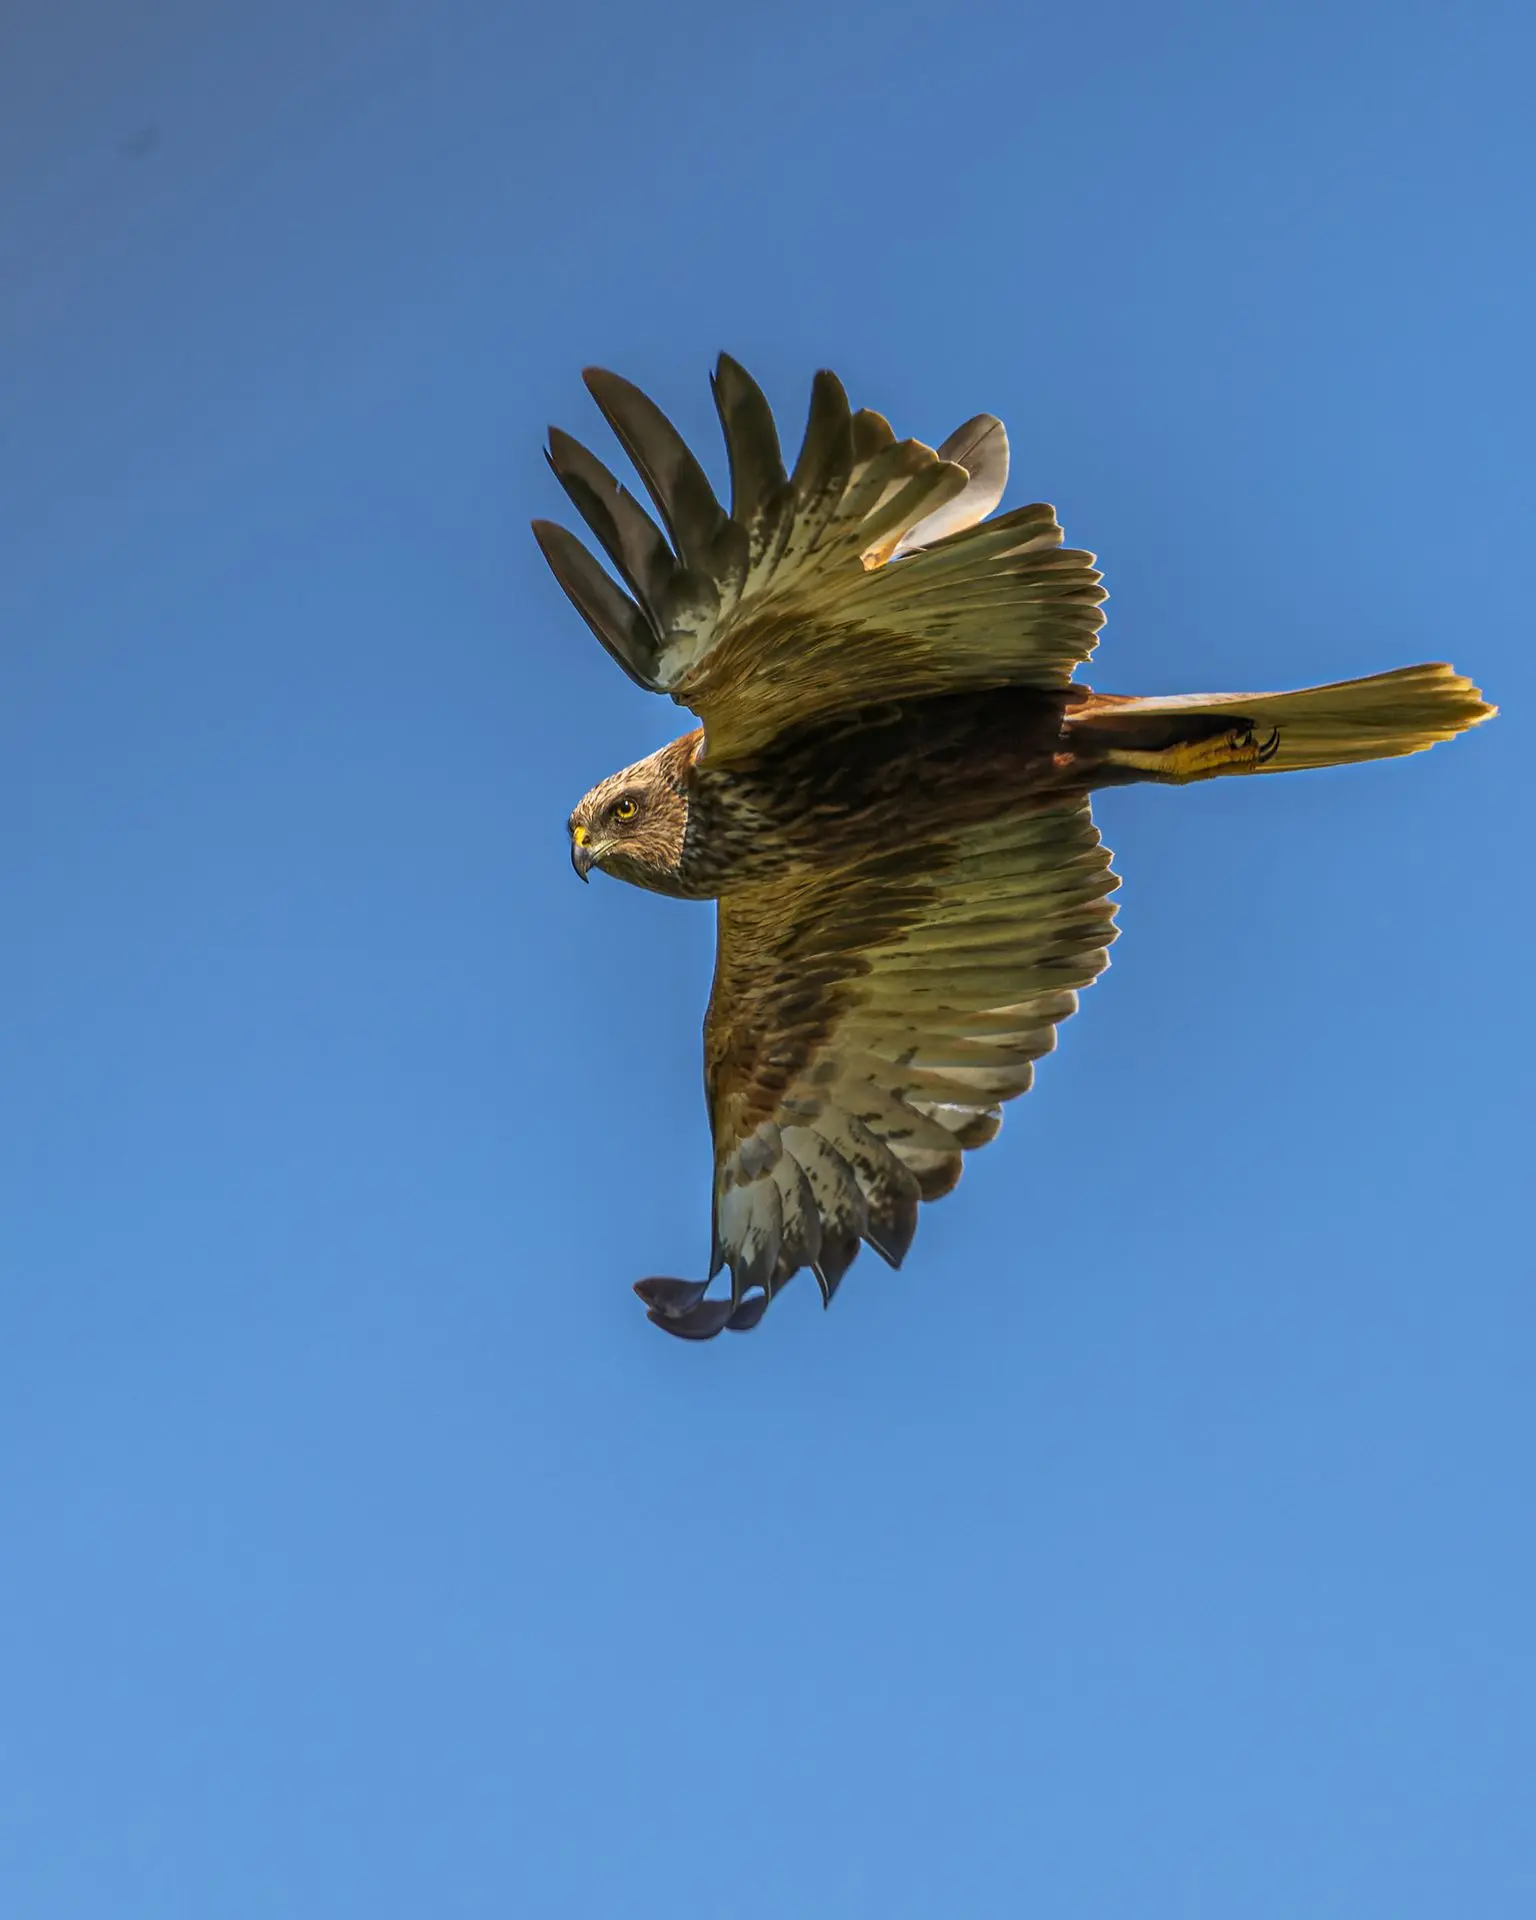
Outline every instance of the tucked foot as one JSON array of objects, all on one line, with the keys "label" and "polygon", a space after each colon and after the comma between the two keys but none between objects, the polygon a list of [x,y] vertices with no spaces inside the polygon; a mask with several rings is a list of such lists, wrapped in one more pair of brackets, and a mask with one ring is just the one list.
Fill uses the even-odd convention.
[{"label": "tucked foot", "polygon": [[1261,737],[1251,722],[1241,721],[1226,730],[1203,739],[1180,743],[1154,752],[1112,748],[1103,755],[1108,764],[1133,769],[1171,783],[1182,783],[1221,775],[1255,771],[1267,764],[1278,750],[1280,735],[1278,727]]}]

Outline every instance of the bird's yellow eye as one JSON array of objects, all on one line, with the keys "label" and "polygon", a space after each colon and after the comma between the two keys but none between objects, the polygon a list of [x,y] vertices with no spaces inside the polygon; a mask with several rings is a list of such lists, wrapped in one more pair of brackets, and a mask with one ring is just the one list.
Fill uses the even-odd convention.
[{"label": "bird's yellow eye", "polygon": [[638,803],[629,797],[616,802],[612,809],[612,816],[616,821],[625,822],[633,819],[638,812]]}]

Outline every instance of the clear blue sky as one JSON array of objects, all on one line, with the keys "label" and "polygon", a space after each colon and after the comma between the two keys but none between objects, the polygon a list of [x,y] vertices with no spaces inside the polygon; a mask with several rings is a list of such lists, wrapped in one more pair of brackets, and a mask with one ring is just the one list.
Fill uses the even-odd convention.
[{"label": "clear blue sky", "polygon": [[[1503,1920],[1536,1912],[1531,1159],[1532,248],[1531,11],[1519,5],[769,7],[33,0],[0,28],[0,752],[5,881],[0,1331],[0,1909],[19,1920],[502,1920],[502,1916],[1119,1920]],[[1445,657],[1475,674],[1506,716],[1431,757],[1316,776],[1109,795],[1099,817],[1125,878],[1116,962],[957,1196],[930,1212],[903,1275],[861,1261],[828,1315],[799,1283],[754,1336],[687,1348],[648,1327],[628,1284],[705,1257],[708,1173],[697,1038],[712,956],[711,913],[571,877],[562,823],[585,786],[681,728],[612,669],[545,575],[525,523],[562,505],[539,452],[546,422],[593,428],[577,370],[595,359],[641,380],[714,455],[706,371],[722,346],[753,368],[796,432],[815,366],[925,438],[991,408],[1014,436],[1012,503],[1048,497],[1113,590],[1095,683],[1126,692],[1283,686]]]}]

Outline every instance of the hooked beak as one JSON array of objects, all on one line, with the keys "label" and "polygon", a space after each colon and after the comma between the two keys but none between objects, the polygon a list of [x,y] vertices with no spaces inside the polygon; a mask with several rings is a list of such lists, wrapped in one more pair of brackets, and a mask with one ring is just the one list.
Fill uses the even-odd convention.
[{"label": "hooked beak", "polygon": [[594,853],[590,845],[589,829],[584,826],[576,826],[571,831],[571,858],[574,871],[583,882],[588,882],[590,870],[594,862]]}]

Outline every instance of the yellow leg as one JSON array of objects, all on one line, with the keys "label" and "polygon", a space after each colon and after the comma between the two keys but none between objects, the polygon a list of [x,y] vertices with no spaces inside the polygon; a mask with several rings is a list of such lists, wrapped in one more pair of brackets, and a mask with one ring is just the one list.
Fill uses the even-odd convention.
[{"label": "yellow leg", "polygon": [[1251,725],[1244,724],[1199,741],[1179,744],[1159,751],[1143,751],[1110,748],[1102,755],[1107,764],[1141,771],[1152,777],[1176,784],[1229,774],[1258,771],[1273,757],[1278,748],[1280,736],[1277,728],[1261,740]]}]

